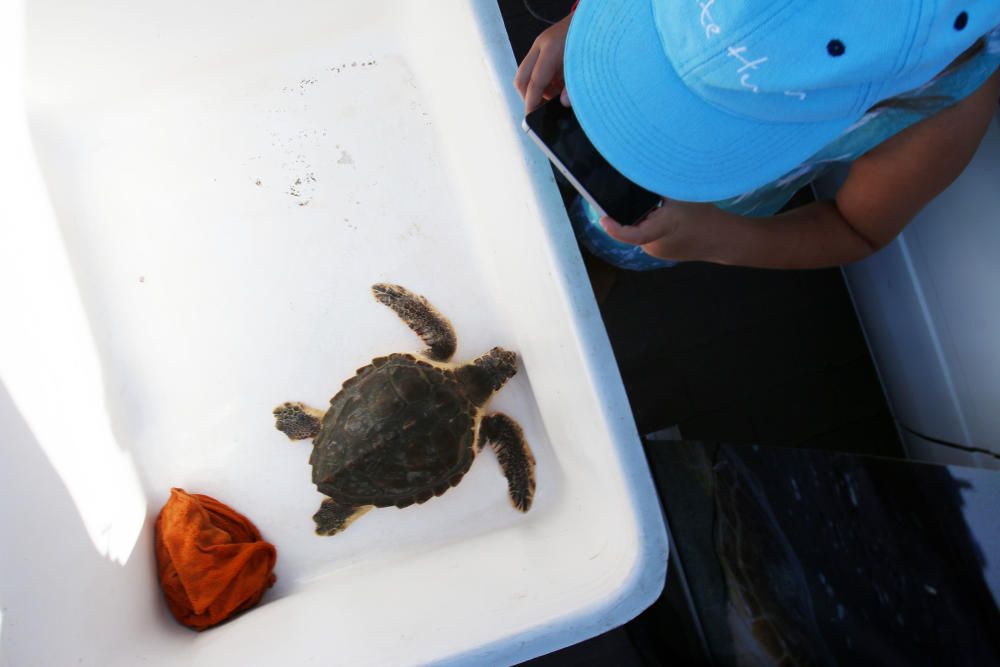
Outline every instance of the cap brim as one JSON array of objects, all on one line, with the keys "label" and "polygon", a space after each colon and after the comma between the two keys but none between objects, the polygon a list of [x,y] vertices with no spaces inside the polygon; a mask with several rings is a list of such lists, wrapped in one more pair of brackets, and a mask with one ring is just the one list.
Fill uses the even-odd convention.
[{"label": "cap brim", "polygon": [[807,123],[769,123],[731,115],[705,102],[686,87],[668,61],[655,26],[651,0],[593,0],[581,3],[572,19],[565,52],[565,79],[575,114],[591,142],[612,165],[636,184],[670,198],[689,201],[717,201],[749,192],[785,175],[842,133],[856,118]]}]

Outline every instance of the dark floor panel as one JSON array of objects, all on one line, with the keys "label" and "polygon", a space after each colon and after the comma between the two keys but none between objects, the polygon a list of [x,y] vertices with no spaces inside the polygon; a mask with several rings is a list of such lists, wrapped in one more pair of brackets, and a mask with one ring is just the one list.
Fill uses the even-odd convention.
[{"label": "dark floor panel", "polygon": [[618,628],[591,639],[555,652],[520,664],[524,667],[608,667],[612,665],[619,667],[642,667],[644,664],[624,628]]},{"label": "dark floor panel", "polygon": [[881,408],[884,403],[883,395],[877,374],[869,358],[864,358],[843,366],[831,369],[829,373],[831,379],[838,387],[842,387],[846,390],[837,392],[834,399],[838,412],[856,417],[881,416],[885,415],[885,411]]},{"label": "dark floor panel", "polygon": [[678,425],[681,433],[696,433],[701,438],[733,443],[755,443],[759,441],[752,417],[747,410],[739,406],[732,406],[731,409],[697,414],[688,419],[680,421]]},{"label": "dark floor panel", "polygon": [[835,410],[834,398],[838,389],[826,375],[818,373],[797,374],[773,385],[764,386],[750,398],[752,421],[759,443],[780,446],[794,446],[804,441],[816,438],[834,429],[837,424],[845,422],[845,416]]},{"label": "dark floor panel", "polygon": [[[688,601],[684,594],[684,583],[680,575],[680,569],[672,551],[663,594],[654,604],[625,626],[625,630],[644,667],[669,667],[680,665],[692,667],[707,664],[707,656],[694,619],[688,607]],[[607,665],[618,665],[615,661]]]},{"label": "dark floor panel", "polygon": [[641,433],[649,433],[663,427],[677,424],[694,416],[694,409],[683,376],[672,358],[657,360],[649,360],[649,365],[641,368],[621,368],[623,380],[632,408],[633,414]]},{"label": "dark floor panel", "polygon": [[716,299],[714,272],[710,264],[692,263],[662,271],[639,273],[621,271],[602,311],[613,340],[617,337],[623,343],[615,348],[620,363],[624,366],[643,361],[660,350],[679,350],[717,341],[725,332],[716,325],[723,317],[725,310]]},{"label": "dark floor panel", "polygon": [[878,428],[872,434],[853,430],[873,415],[889,419],[888,409],[840,270],[772,271],[692,263],[657,272],[621,273],[602,310],[640,432],[651,432],[679,423],[686,438],[725,440],[787,446],[835,441],[824,436],[834,432],[849,452],[903,455],[895,431]]},{"label": "dark floor panel", "polygon": [[799,443],[800,447],[838,451],[854,451],[863,450],[870,455],[899,458],[898,444],[898,435],[894,420],[886,414],[878,414],[861,418],[853,422],[839,425],[835,429],[812,440]]},{"label": "dark floor panel", "polygon": [[[738,328],[731,343],[737,351],[733,360],[733,372],[743,374],[747,381],[755,384],[758,391],[761,387],[779,383],[801,375],[825,369],[828,364],[823,357],[810,354],[808,347],[797,330],[796,315],[775,306],[767,317],[746,328]],[[789,300],[787,295],[783,300],[783,307],[787,307]]]}]

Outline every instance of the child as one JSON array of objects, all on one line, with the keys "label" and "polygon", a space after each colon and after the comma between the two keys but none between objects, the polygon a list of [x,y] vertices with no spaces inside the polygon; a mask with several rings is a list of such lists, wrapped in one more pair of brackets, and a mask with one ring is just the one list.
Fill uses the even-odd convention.
[{"label": "child", "polygon": [[[583,0],[571,15],[540,34],[514,78],[528,111],[557,95],[572,105],[585,132],[603,156],[632,181],[664,196],[663,205],[638,225],[624,226],[609,218],[600,219],[579,199],[570,211],[579,240],[596,256],[620,268],[642,270],[669,266],[681,259],[768,268],[816,268],[840,265],[864,258],[890,242],[923,206],[950,184],[968,164],[995,113],[1000,90],[1000,0],[887,0],[880,2],[733,0]],[[849,174],[833,201],[819,201],[775,215],[794,193],[838,163],[850,163]]]}]

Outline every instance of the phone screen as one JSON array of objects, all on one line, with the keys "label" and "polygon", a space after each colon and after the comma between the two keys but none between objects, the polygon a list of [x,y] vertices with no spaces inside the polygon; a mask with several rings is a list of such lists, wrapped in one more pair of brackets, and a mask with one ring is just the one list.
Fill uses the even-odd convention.
[{"label": "phone screen", "polygon": [[550,158],[582,194],[600,209],[622,224],[633,224],[642,220],[660,201],[660,196],[633,183],[612,167],[593,146],[584,133],[571,108],[564,107],[557,97],[527,115],[525,119],[525,126],[544,147]]}]

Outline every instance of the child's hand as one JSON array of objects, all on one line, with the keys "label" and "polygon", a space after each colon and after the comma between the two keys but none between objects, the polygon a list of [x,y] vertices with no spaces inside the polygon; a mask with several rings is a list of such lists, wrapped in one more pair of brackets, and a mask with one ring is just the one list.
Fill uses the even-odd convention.
[{"label": "child's hand", "polygon": [[514,79],[514,85],[524,100],[526,113],[533,111],[545,100],[549,100],[562,93],[562,103],[569,107],[569,101],[564,89],[563,70],[564,49],[571,15],[549,27],[538,36],[519,67]]},{"label": "child's hand", "polygon": [[641,246],[645,253],[659,258],[681,261],[710,259],[707,255],[713,244],[714,223],[722,211],[709,204],[683,202],[664,198],[662,206],[656,209],[638,224],[625,226],[607,216],[600,218],[601,225],[612,238],[625,243]]}]

